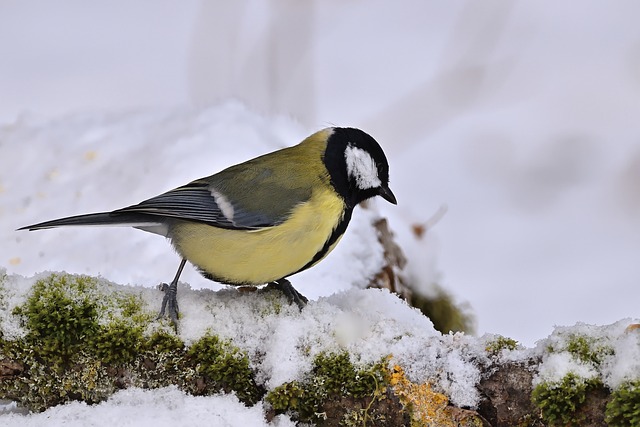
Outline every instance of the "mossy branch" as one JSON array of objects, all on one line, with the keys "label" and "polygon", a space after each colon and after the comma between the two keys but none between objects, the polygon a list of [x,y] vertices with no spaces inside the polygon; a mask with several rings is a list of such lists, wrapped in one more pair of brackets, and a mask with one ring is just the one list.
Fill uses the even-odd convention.
[{"label": "mossy branch", "polygon": [[[8,313],[22,329],[22,333],[0,336],[0,399],[10,399],[33,411],[41,411],[58,404],[79,400],[90,404],[101,402],[118,390],[129,387],[156,388],[172,385],[196,396],[222,392],[235,393],[247,406],[262,401],[267,405],[267,418],[284,412],[296,420],[321,425],[426,425],[541,426],[564,425],[597,426],[607,424],[613,426],[640,425],[640,381],[627,381],[617,390],[609,390],[599,378],[586,381],[571,373],[557,382],[539,381],[535,387],[533,380],[542,360],[531,358],[514,363],[504,356],[519,349],[518,343],[511,339],[499,337],[484,342],[484,361],[478,361],[482,377],[477,387],[483,398],[476,412],[451,406],[447,397],[429,383],[415,384],[405,377],[403,368],[386,358],[369,365],[356,364],[348,352],[318,354],[314,359],[312,368],[302,380],[288,382],[269,390],[257,378],[256,362],[231,342],[210,332],[186,345],[166,322],[155,320],[155,312],[148,311],[140,296],[130,292],[101,289],[96,278],[63,274],[44,276],[34,284],[24,301]],[[581,363],[599,366],[614,352],[613,348],[595,338],[574,334],[560,347],[551,345],[545,350],[550,353],[565,353]],[[0,301],[6,312],[6,301]]]}]

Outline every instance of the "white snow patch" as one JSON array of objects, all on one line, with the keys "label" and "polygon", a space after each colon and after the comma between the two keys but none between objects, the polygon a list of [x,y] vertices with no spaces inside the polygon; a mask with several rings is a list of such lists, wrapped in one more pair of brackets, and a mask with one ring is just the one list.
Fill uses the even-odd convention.
[{"label": "white snow patch", "polygon": [[538,372],[533,381],[534,386],[544,382],[551,383],[556,383],[561,382],[564,377],[571,373],[582,379],[588,380],[589,379],[597,378],[598,372],[594,366],[577,359],[568,352],[555,353],[547,354]]},{"label": "white snow patch", "polygon": [[[560,382],[565,375],[572,373],[585,380],[594,378],[598,378],[613,391],[626,381],[635,381],[640,380],[640,329],[627,330],[628,325],[639,323],[638,319],[622,319],[614,324],[600,326],[581,323],[568,327],[556,327],[551,336],[538,342],[537,347],[532,350],[532,354],[537,354],[543,358],[538,374],[534,380],[535,385],[544,382]],[[572,340],[580,339],[587,343],[589,354],[593,356],[585,360],[574,352],[569,351],[569,346]]]},{"label": "white snow patch", "polygon": [[388,291],[369,289],[365,290],[353,289],[310,302],[301,313],[297,307],[287,304],[277,292],[269,293],[241,292],[231,289],[218,292],[205,291],[187,292],[180,289],[180,306],[184,316],[181,320],[181,335],[188,342],[194,341],[207,331],[228,339],[248,354],[253,365],[258,370],[258,381],[270,389],[289,381],[302,379],[311,368],[314,357],[323,352],[335,353],[347,351],[361,363],[373,363],[390,354],[400,358],[405,354],[413,353],[417,357],[424,343],[441,335],[434,330],[430,320]]},{"label": "white snow patch", "polygon": [[92,406],[78,402],[74,402],[50,408],[44,412],[26,415],[18,414],[10,414],[0,415],[1,424],[5,427],[32,427],[55,424],[70,427],[92,427],[135,426],[172,427],[202,425],[221,426],[250,426],[291,427],[296,426],[289,418],[283,415],[276,417],[271,423],[267,423],[264,417],[264,408],[261,402],[252,407],[247,407],[237,399],[235,395],[194,396],[188,395],[174,387],[169,387],[153,390],[145,390],[134,388],[119,391],[106,401]]},{"label": "white snow patch", "polygon": [[443,335],[426,340],[416,337],[401,337],[399,347],[404,347],[405,351],[398,353],[396,358],[399,364],[403,367],[408,378],[415,382],[428,382],[434,385],[436,390],[445,393],[454,405],[474,407],[478,404],[480,396],[475,386],[480,379],[480,371],[479,364],[487,362],[483,347],[476,338],[458,333],[454,334]]},{"label": "white snow patch", "polygon": [[620,336],[615,341],[614,346],[615,356],[607,359],[603,365],[602,370],[605,384],[611,388],[616,389],[625,382],[630,381],[636,381],[640,380],[640,333],[637,331],[630,331],[630,332]]}]

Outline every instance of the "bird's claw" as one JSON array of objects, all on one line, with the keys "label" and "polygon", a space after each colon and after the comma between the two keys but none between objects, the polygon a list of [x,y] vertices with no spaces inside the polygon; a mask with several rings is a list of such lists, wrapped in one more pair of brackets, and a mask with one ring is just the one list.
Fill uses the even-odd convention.
[{"label": "bird's claw", "polygon": [[177,330],[179,309],[177,299],[177,283],[172,282],[170,285],[163,283],[159,285],[160,290],[164,292],[165,294],[163,298],[161,308],[157,318],[158,319],[164,318],[166,312],[175,329]]},{"label": "bird's claw", "polygon": [[305,307],[309,300],[303,295],[297,291],[287,279],[282,279],[272,282],[267,285],[272,288],[280,290],[287,298],[290,303],[295,303],[301,311]]}]

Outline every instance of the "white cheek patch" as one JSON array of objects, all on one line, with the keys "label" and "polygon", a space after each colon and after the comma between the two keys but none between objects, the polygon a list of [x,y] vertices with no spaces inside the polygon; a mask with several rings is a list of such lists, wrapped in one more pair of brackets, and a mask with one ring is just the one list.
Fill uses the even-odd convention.
[{"label": "white cheek patch", "polygon": [[352,146],[350,143],[345,150],[345,156],[347,171],[348,175],[355,179],[357,187],[363,190],[380,186],[381,182],[378,176],[378,172],[376,164],[370,154],[365,150]]},{"label": "white cheek patch", "polygon": [[220,210],[227,220],[231,222],[233,221],[234,214],[234,210],[233,206],[225,196],[214,189],[211,189],[211,194],[214,198],[215,202],[218,206]]}]

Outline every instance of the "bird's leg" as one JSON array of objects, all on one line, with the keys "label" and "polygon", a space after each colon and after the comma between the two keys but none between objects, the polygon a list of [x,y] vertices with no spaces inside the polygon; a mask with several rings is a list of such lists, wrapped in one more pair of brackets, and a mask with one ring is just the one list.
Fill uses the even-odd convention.
[{"label": "bird's leg", "polygon": [[269,286],[273,288],[278,289],[286,296],[290,303],[294,303],[298,306],[301,311],[307,303],[308,299],[296,290],[288,280],[283,278],[273,282],[269,282]]},{"label": "bird's leg", "polygon": [[163,292],[165,292],[158,318],[159,319],[165,317],[165,311],[168,307],[168,316],[173,324],[177,329],[178,319],[178,314],[179,310],[177,300],[177,285],[178,281],[187,260],[183,258],[181,262],[174,278],[170,284],[163,283],[160,285]]}]

